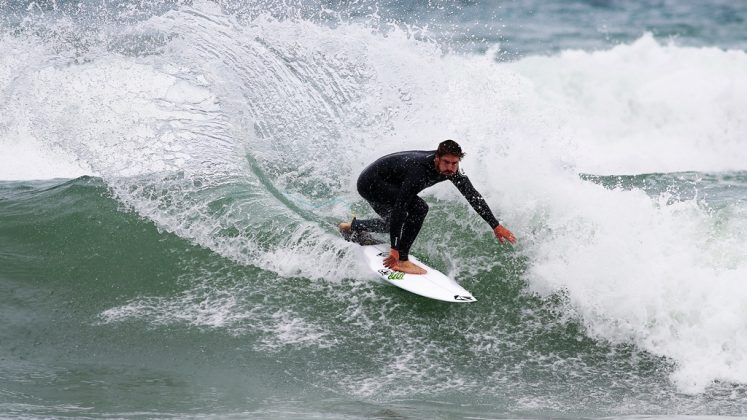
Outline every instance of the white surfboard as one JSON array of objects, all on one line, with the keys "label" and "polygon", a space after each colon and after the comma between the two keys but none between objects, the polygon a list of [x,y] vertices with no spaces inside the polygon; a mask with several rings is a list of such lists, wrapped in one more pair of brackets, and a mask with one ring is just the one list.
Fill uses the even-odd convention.
[{"label": "white surfboard", "polygon": [[361,247],[364,258],[370,268],[379,278],[388,283],[418,295],[437,300],[462,303],[476,301],[472,294],[463,288],[455,281],[439,271],[427,266],[412,255],[408,256],[411,261],[427,270],[426,274],[420,275],[408,274],[391,270],[383,266],[383,260],[389,255],[389,249],[387,245],[366,245]]}]

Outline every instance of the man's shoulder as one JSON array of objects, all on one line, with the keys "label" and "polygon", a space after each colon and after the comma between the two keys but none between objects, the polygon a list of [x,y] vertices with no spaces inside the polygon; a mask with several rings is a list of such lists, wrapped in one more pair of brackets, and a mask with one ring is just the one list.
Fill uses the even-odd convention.
[{"label": "man's shoulder", "polygon": [[407,151],[402,151],[389,154],[383,156],[376,161],[375,164],[380,165],[386,165],[394,168],[399,167],[403,169],[413,169],[425,165],[432,160],[435,155],[435,151],[415,150],[409,150]]},{"label": "man's shoulder", "polygon": [[435,150],[431,151],[425,150],[408,150],[406,151],[402,151],[393,153],[383,156],[383,158],[422,158],[430,156],[435,156]]}]

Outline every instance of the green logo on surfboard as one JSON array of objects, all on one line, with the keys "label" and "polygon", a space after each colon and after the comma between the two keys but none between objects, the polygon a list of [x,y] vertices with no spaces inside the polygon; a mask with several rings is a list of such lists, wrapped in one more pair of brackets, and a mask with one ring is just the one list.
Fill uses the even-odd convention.
[{"label": "green logo on surfboard", "polygon": [[404,274],[406,273],[400,272],[393,272],[389,274],[387,278],[390,280],[400,280],[404,278]]},{"label": "green logo on surfboard", "polygon": [[399,272],[393,271],[385,268],[383,269],[379,269],[378,272],[383,276],[387,276],[385,277],[389,280],[400,280],[404,278],[405,273],[401,272]]}]

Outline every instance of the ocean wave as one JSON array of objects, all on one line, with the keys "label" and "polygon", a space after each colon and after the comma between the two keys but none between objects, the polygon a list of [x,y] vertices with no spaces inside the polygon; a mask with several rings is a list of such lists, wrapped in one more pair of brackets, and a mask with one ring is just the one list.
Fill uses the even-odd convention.
[{"label": "ocean wave", "polygon": [[[447,136],[460,140],[468,154],[462,165],[493,208],[521,238],[516,253],[498,253],[480,220],[462,208],[454,191],[442,185],[425,194],[430,201],[443,204],[439,226],[456,226],[462,235],[431,226],[431,241],[414,250],[482,274],[517,260],[516,275],[541,297],[567,296],[570,312],[598,339],[632,344],[675,361],[678,367],[672,378],[682,391],[703,392],[715,379],[744,383],[744,325],[736,316],[747,299],[739,282],[746,270],[744,228],[743,196],[714,208],[698,197],[675,201],[665,194],[651,196],[638,189],[611,189],[579,179],[581,171],[595,174],[688,171],[740,171],[745,160],[745,73],[747,60],[743,51],[688,47],[659,42],[649,35],[604,51],[572,51],[496,63],[496,48],[483,55],[444,53],[442,47],[396,26],[383,32],[356,21],[327,25],[304,19],[278,19],[263,14],[247,19],[228,14],[212,3],[200,2],[126,25],[121,36],[158,41],[123,49],[114,30],[100,43],[23,33],[2,36],[0,51],[13,58],[0,64],[2,146],[10,153],[0,153],[1,178],[61,177],[80,170],[100,176],[113,198],[158,227],[243,266],[254,266],[285,278],[336,279],[360,277],[352,246],[337,237],[333,223],[349,218],[352,209],[370,212],[354,192],[355,177],[365,165],[382,154],[403,149],[428,149]],[[313,322],[294,324],[292,312],[279,322],[318,332]],[[130,313],[149,312],[133,301]],[[452,252],[454,243],[470,252]],[[35,48],[21,49],[27,40]]]}]

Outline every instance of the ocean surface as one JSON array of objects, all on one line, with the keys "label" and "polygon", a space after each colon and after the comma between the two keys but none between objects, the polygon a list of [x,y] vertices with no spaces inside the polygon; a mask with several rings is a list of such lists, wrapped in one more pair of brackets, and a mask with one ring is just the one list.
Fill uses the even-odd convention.
[{"label": "ocean surface", "polygon": [[[123,1],[0,1],[0,417],[5,418],[659,418],[747,416],[747,3],[734,1],[538,1]],[[472,304],[439,303],[376,282],[363,266],[356,247],[338,238],[336,222],[373,213],[355,191],[356,177],[367,164],[387,152],[433,148],[445,138],[457,139],[467,153],[461,167],[519,242],[501,246],[452,185],[445,183],[422,192],[431,210],[412,253],[456,279],[478,299]]]}]

